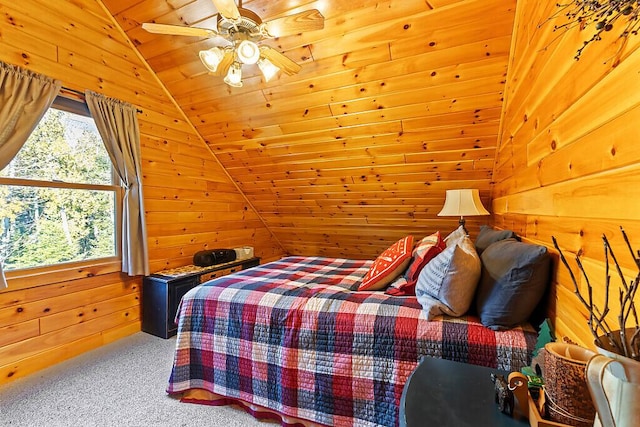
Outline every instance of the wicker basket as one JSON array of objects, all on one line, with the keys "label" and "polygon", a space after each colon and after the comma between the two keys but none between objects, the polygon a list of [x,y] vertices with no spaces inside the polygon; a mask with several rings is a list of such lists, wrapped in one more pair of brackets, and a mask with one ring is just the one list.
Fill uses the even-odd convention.
[{"label": "wicker basket", "polygon": [[596,413],[585,379],[585,369],[587,363],[596,353],[588,349],[583,348],[576,345],[558,342],[553,342],[545,345],[546,352],[544,365],[546,402],[546,408],[547,416],[550,420],[572,426],[587,427],[592,427]]}]

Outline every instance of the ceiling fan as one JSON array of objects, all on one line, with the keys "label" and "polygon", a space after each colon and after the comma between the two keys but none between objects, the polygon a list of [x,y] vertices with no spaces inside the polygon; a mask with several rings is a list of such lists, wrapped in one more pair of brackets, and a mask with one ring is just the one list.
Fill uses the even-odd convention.
[{"label": "ceiling fan", "polygon": [[218,45],[199,52],[200,59],[212,75],[224,76],[224,82],[233,87],[242,87],[242,64],[257,64],[267,82],[280,71],[290,75],[300,72],[301,66],[278,51],[268,46],[257,44],[262,40],[309,31],[324,29],[324,18],[317,8],[263,22],[259,16],[250,10],[242,8],[242,0],[237,7],[234,0],[211,0],[218,11],[217,28],[212,29],[153,23],[143,23],[141,27],[150,33],[213,38]]}]

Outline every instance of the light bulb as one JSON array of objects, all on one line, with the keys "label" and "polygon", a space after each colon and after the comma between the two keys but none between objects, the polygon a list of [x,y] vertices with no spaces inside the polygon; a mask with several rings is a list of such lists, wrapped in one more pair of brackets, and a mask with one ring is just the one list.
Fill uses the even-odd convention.
[{"label": "light bulb", "polygon": [[230,86],[235,87],[243,87],[242,79],[242,75],[241,66],[238,62],[234,62],[230,67],[226,76],[223,81]]},{"label": "light bulb", "polygon": [[248,40],[243,40],[237,47],[236,51],[238,58],[242,63],[247,64],[255,64],[258,60],[260,56],[260,51],[258,46],[255,42]]}]

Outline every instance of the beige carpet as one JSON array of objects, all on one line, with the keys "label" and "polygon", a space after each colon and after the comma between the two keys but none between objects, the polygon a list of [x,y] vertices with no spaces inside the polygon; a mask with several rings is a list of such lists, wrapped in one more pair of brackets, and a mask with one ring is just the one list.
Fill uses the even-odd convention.
[{"label": "beige carpet", "polygon": [[4,386],[0,386],[0,426],[50,427],[95,426],[199,426],[222,427],[273,427],[280,424],[258,421],[240,409],[228,406],[219,407],[184,403],[168,396],[165,392],[171,368],[175,338],[166,340],[141,332]]}]

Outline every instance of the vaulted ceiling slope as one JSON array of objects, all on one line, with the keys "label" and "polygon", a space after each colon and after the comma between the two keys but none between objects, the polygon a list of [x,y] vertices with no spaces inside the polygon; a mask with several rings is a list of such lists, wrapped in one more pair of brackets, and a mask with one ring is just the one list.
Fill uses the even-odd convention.
[{"label": "vaulted ceiling slope", "polygon": [[[256,66],[243,67],[243,88],[226,86],[222,78],[207,74],[197,53],[215,45],[213,39],[151,34],[140,27],[145,22],[206,27],[214,26],[217,12],[211,0],[102,0],[108,9],[278,239],[289,253],[369,258],[376,255],[394,239],[411,232],[420,237],[436,230],[452,229],[456,220],[437,217],[448,188],[479,188],[483,201],[489,202],[516,0],[286,0],[246,0],[241,6],[257,13],[264,21],[314,8],[325,16],[325,29],[263,41],[302,65],[300,73],[290,76],[283,74],[265,84]],[[487,219],[470,222],[473,228]]]}]

